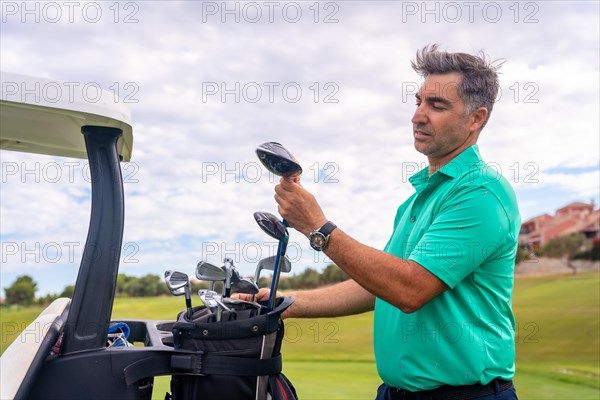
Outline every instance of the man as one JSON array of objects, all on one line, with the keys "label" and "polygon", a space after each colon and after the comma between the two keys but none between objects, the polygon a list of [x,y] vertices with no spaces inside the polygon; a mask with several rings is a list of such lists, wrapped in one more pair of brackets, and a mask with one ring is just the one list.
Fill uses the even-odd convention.
[{"label": "man", "polygon": [[[417,151],[427,156],[429,166],[410,178],[416,192],[398,208],[393,233],[383,252],[359,243],[327,219],[314,197],[302,187],[298,179],[282,179],[275,189],[275,197],[281,214],[291,226],[308,237],[314,249],[322,251],[353,279],[327,288],[291,293],[297,299],[284,317],[332,317],[360,313],[374,309],[374,343],[377,369],[384,383],[379,389],[377,399],[445,399],[517,399],[511,380],[514,374],[514,320],[511,308],[514,264],[520,220],[514,193],[508,182],[481,160],[477,140],[491,113],[499,85],[495,66],[482,55],[440,52],[436,44],[418,51],[412,66],[425,80],[416,97],[416,110],[412,118],[414,145]],[[269,291],[262,291],[260,298],[264,298]]]}]

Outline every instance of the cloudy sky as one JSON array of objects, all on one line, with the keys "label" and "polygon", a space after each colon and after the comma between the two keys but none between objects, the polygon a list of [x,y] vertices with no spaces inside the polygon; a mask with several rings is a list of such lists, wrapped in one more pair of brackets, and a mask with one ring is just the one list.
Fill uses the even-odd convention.
[{"label": "cloudy sky", "polygon": [[[478,145],[485,160],[511,182],[516,191],[523,220],[554,210],[573,201],[599,202],[599,5],[598,1],[486,2],[315,1],[279,2],[16,2],[1,2],[0,69],[66,83],[79,92],[100,87],[116,97],[114,101],[131,109],[135,146],[131,162],[123,165],[126,218],[120,272],[138,276],[176,268],[191,274],[200,259],[217,264],[226,256],[233,258],[242,274],[252,274],[258,259],[273,254],[275,245],[256,225],[251,214],[259,210],[277,213],[272,191],[275,179],[260,168],[253,151],[261,142],[280,141],[302,162],[304,185],[315,194],[329,218],[358,240],[381,249],[389,238],[396,207],[412,193],[407,178],[425,165],[426,159],[413,149],[410,119],[414,110],[414,93],[422,81],[409,67],[416,50],[430,43],[440,43],[445,50],[474,53],[483,49],[493,58],[503,58],[500,95]],[[38,295],[59,291],[75,281],[89,221],[89,172],[83,160],[1,151],[2,179],[0,229],[2,245],[1,288],[9,286],[18,275],[29,274],[38,282]],[[310,249],[305,238],[293,231],[289,253],[297,273],[307,267],[322,268],[329,261]]]}]

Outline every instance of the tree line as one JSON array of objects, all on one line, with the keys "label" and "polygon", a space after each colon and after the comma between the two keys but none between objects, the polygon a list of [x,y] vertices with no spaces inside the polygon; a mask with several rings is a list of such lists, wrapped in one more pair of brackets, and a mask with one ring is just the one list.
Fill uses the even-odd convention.
[{"label": "tree line", "polygon": [[554,258],[563,258],[568,261],[575,260],[589,260],[596,261],[600,260],[600,238],[586,238],[582,233],[577,233],[568,235],[556,237],[552,239],[540,249],[534,255],[528,244],[521,244],[518,249],[516,261],[519,262],[525,261],[535,256]]},{"label": "tree line", "polygon": [[[6,295],[4,305],[18,305],[27,306],[35,304],[47,305],[57,298],[62,297],[72,298],[75,288],[74,284],[67,286],[61,293],[51,294],[36,298],[37,284],[28,274],[18,277],[10,287],[4,288]],[[148,297],[166,295],[171,295],[162,277],[151,273],[141,277],[130,276],[125,274],[118,274],[115,291],[115,297]],[[330,264],[321,273],[314,269],[308,268],[301,273],[288,277],[282,274],[279,285],[279,290],[308,289],[332,284],[346,280],[348,276],[338,267],[334,264]],[[192,293],[208,288],[208,283],[192,280]],[[271,277],[262,277],[259,281],[259,287],[270,287]],[[218,283],[215,290],[220,290]]]},{"label": "tree line", "polygon": [[[568,261],[577,259],[600,260],[600,238],[589,239],[581,234],[573,234],[555,238],[551,240],[534,255],[552,258],[564,258]],[[170,295],[162,276],[150,274],[140,277],[119,274],[116,282],[115,297],[144,297]],[[334,264],[330,264],[321,273],[314,269],[308,268],[301,273],[288,277],[282,275],[279,285],[279,290],[309,289],[332,284],[348,279],[347,274]],[[36,299],[37,284],[30,276],[24,275],[17,278],[13,284],[5,289],[6,294],[5,305],[20,305],[47,304],[59,297],[67,297],[72,298],[74,291],[74,285],[69,285],[60,293],[47,295]],[[517,252],[516,263],[524,261],[534,256],[528,245],[520,245]],[[207,282],[192,282],[192,292],[209,287]],[[259,281],[259,287],[270,287],[270,277],[262,277]],[[215,290],[220,290],[219,284]]]}]

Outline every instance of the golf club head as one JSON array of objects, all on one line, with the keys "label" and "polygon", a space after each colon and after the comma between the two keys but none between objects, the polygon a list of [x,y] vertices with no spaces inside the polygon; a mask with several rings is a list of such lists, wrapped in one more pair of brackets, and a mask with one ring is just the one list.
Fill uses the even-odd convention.
[{"label": "golf club head", "polygon": [[231,311],[231,308],[230,308],[224,304],[222,296],[218,295],[214,295],[213,298],[213,299],[218,305],[222,310],[227,311]]},{"label": "golf club head", "polygon": [[277,240],[286,240],[289,236],[286,226],[274,215],[270,213],[266,212],[254,212],[254,218],[257,223],[262,230],[266,233],[273,238]]},{"label": "golf club head", "polygon": [[213,282],[216,281],[224,281],[226,276],[224,269],[204,261],[200,261],[197,265],[195,274],[196,278],[200,280]]},{"label": "golf club head", "polygon": [[189,284],[189,279],[187,274],[178,271],[168,270],[164,273],[165,278],[165,282],[170,292],[175,296],[180,296],[186,294],[186,289]]},{"label": "golf club head", "polygon": [[[260,270],[269,270],[273,271],[275,269],[276,255],[267,257],[260,260],[256,269],[260,268]],[[291,262],[286,255],[281,262],[281,273],[289,273],[292,268]]]},{"label": "golf club head", "polygon": [[215,313],[218,306],[218,303],[214,300],[213,296],[218,294],[216,292],[208,290],[204,290],[202,289],[198,291],[198,294],[201,300],[205,306],[207,308],[213,313]]},{"label": "golf club head", "polygon": [[224,298],[226,299],[222,299],[223,303],[233,310],[256,309],[260,309],[261,305],[255,302],[242,300],[240,299]]},{"label": "golf club head", "polygon": [[256,149],[256,153],[263,166],[269,171],[275,175],[279,176],[288,177],[302,174],[302,169],[297,160],[292,154],[279,143],[275,142],[267,142],[262,144]]},{"label": "golf club head", "polygon": [[251,294],[253,295],[258,293],[259,289],[256,283],[248,279],[244,278],[232,284],[231,291],[233,293]]},{"label": "golf club head", "polygon": [[216,321],[218,322],[222,320],[222,315],[223,311],[231,311],[231,309],[222,302],[222,297],[213,291],[207,290],[199,290],[198,293],[202,301],[205,305],[205,307],[209,309],[211,313],[216,314]]},{"label": "golf club head", "polygon": [[[275,265],[277,258],[276,254],[273,256],[267,257],[262,259],[258,262],[257,267],[255,273],[255,283],[258,284],[260,276],[262,270],[266,270],[273,271],[275,270]],[[292,267],[291,261],[285,255],[281,261],[281,272],[288,273],[291,271]],[[254,295],[251,299],[254,300]]]},{"label": "golf club head", "polygon": [[235,267],[234,262],[231,258],[224,258],[224,264],[222,268],[225,273],[229,274],[229,278],[233,280],[237,280],[241,279],[239,273]]},{"label": "golf club head", "polygon": [[232,269],[231,270],[231,275],[230,279],[232,285],[233,284],[242,280],[241,276],[238,270],[234,268]]}]

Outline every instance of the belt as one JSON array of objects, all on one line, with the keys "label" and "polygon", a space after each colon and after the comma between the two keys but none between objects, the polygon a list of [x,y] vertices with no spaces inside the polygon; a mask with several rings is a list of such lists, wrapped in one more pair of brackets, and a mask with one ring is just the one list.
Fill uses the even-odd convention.
[{"label": "belt", "polygon": [[513,385],[512,381],[507,381],[499,379],[495,379],[486,385],[477,384],[461,386],[454,386],[446,385],[430,390],[416,392],[412,392],[405,390],[391,387],[389,392],[391,400],[467,400],[497,393],[496,392],[496,385],[499,391],[510,389]]}]

